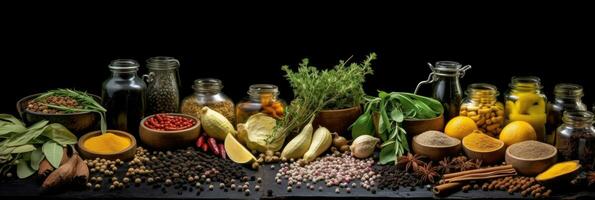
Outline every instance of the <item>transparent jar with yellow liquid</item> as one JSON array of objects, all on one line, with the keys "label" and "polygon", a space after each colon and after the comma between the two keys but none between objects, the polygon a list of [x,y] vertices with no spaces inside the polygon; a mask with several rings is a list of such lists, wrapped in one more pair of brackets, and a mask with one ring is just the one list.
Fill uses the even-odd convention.
[{"label": "transparent jar with yellow liquid", "polygon": [[513,77],[509,86],[510,90],[506,93],[505,98],[506,101],[505,106],[505,115],[508,123],[515,121],[524,121],[531,124],[537,134],[537,140],[543,142],[545,139],[545,127],[547,119],[547,97],[541,92],[542,87],[540,79],[538,77],[530,76],[524,76],[522,77]]}]

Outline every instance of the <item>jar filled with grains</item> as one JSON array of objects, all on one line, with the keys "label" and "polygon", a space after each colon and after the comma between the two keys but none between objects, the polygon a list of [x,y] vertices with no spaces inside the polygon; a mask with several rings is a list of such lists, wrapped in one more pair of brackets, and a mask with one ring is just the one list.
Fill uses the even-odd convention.
[{"label": "jar filled with grains", "polygon": [[147,60],[147,67],[150,73],[144,77],[148,84],[147,108],[147,112],[149,115],[161,113],[173,113],[178,112],[180,98],[179,95],[179,84],[180,84],[178,68],[180,64],[178,60],[171,57],[152,57]]},{"label": "jar filled with grains", "polygon": [[279,92],[278,87],[274,85],[268,84],[255,84],[250,86],[248,92],[247,91],[248,96],[238,103],[236,109],[236,115],[237,123],[242,123],[246,122],[249,117],[257,113],[264,113],[272,117],[279,119],[283,117],[284,113],[285,103],[282,99],[278,98]]},{"label": "jar filled with grains", "polygon": [[555,86],[554,91],[555,99],[548,104],[548,113],[546,127],[546,134],[545,141],[550,144],[555,145],[555,140],[556,132],[558,127],[563,124],[563,113],[566,111],[586,111],[588,110],[587,106],[583,103],[581,98],[584,96],[583,87],[579,85],[566,83],[560,83]]},{"label": "jar filled with grains", "polygon": [[500,132],[504,123],[504,107],[502,103],[497,101],[499,93],[495,85],[483,83],[476,83],[468,86],[466,93],[467,97],[461,105],[459,115],[462,116],[467,116],[475,121],[480,131],[481,131],[492,136],[497,136]]},{"label": "jar filled with grains", "polygon": [[188,96],[182,101],[181,110],[182,113],[198,117],[200,117],[199,114],[202,107],[206,106],[215,111],[218,112],[224,116],[233,124],[235,124],[235,107],[233,101],[227,96],[222,92],[223,85],[221,80],[210,78],[206,78],[204,79],[198,79],[194,81],[193,90],[194,88],[194,94]]}]

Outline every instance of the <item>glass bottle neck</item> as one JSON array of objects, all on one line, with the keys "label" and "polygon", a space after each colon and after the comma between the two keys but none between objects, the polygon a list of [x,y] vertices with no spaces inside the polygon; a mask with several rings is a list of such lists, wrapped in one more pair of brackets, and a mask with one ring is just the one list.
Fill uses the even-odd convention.
[{"label": "glass bottle neck", "polygon": [[137,77],[137,70],[129,70],[125,71],[117,70],[112,70],[112,77],[116,78],[127,79],[132,79],[136,77]]}]

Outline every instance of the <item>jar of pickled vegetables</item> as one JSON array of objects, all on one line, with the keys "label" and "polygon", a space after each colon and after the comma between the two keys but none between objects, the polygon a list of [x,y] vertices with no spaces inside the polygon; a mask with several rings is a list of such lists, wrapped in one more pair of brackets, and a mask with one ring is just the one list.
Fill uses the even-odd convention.
[{"label": "jar of pickled vegetables", "polygon": [[181,110],[182,113],[198,117],[200,117],[200,110],[205,106],[206,106],[215,111],[218,112],[227,118],[232,124],[235,123],[235,110],[233,101],[229,97],[222,93],[223,85],[221,80],[210,78],[206,78],[204,79],[198,79],[194,81],[193,90],[194,88],[194,94],[188,96],[182,101]]},{"label": "jar of pickled vegetables", "polygon": [[236,111],[237,123],[242,123],[246,122],[249,117],[257,113],[264,113],[272,117],[279,119],[284,116],[285,103],[282,99],[278,98],[279,92],[278,87],[274,85],[268,84],[255,84],[250,86],[247,94],[249,95],[237,104]]},{"label": "jar of pickled vegetables", "polygon": [[500,132],[504,123],[504,107],[502,103],[497,101],[499,93],[496,86],[484,83],[476,83],[468,86],[466,92],[466,98],[461,105],[459,113],[459,116],[466,116],[474,120],[481,131],[492,136],[496,137]]},{"label": "jar of pickled vegetables", "polygon": [[550,144],[555,145],[556,132],[558,127],[563,124],[562,116],[565,111],[587,111],[587,106],[583,103],[581,98],[584,96],[583,87],[579,85],[566,83],[560,83],[555,86],[554,91],[555,99],[549,103],[548,108],[548,115],[546,127],[546,136],[545,141]]},{"label": "jar of pickled vegetables", "polygon": [[536,132],[538,141],[544,141],[545,135],[545,126],[547,117],[546,110],[547,97],[541,92],[542,86],[539,77],[527,76],[525,77],[513,77],[509,86],[510,89],[505,96],[506,101],[505,108],[506,119],[507,123],[515,121],[525,121],[532,125],[532,126]]}]

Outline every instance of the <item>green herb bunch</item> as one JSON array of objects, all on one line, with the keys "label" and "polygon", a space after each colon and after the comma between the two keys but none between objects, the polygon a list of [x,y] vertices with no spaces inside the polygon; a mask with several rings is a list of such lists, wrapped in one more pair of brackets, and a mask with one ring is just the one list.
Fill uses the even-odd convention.
[{"label": "green herb bunch", "polygon": [[378,117],[378,131],[380,138],[383,142],[381,149],[379,163],[386,164],[394,162],[397,157],[402,156],[405,152],[409,151],[409,147],[406,130],[401,126],[404,119],[428,119],[440,116],[443,112],[443,107],[441,103],[434,99],[409,93],[401,92],[394,92],[388,93],[380,91],[378,97],[367,97],[363,114],[351,125],[352,137],[356,138],[361,135],[373,135],[376,131],[374,124],[374,118]]},{"label": "green herb bunch", "polygon": [[69,145],[74,145],[77,141],[77,137],[62,125],[55,123],[50,124],[45,120],[38,122],[28,127],[22,122],[13,116],[8,114],[0,114],[0,174],[4,175],[10,171],[15,165],[17,169],[16,173],[19,178],[25,178],[35,173],[38,169],[40,163],[46,158],[54,168],[58,168],[63,156],[63,148]]},{"label": "green herb bunch", "polygon": [[334,68],[326,70],[320,70],[310,64],[308,59],[303,59],[299,66],[298,70],[294,72],[287,66],[282,66],[282,70],[286,72],[285,76],[293,89],[294,99],[287,108],[283,119],[278,122],[273,135],[267,139],[267,144],[275,143],[285,139],[287,134],[302,127],[316,116],[319,111],[325,109],[335,109],[351,107],[360,105],[365,94],[363,88],[363,84],[365,81],[365,76],[373,73],[371,62],[376,59],[376,54],[372,53],[361,63],[348,63],[349,60],[345,61],[341,60]]}]

